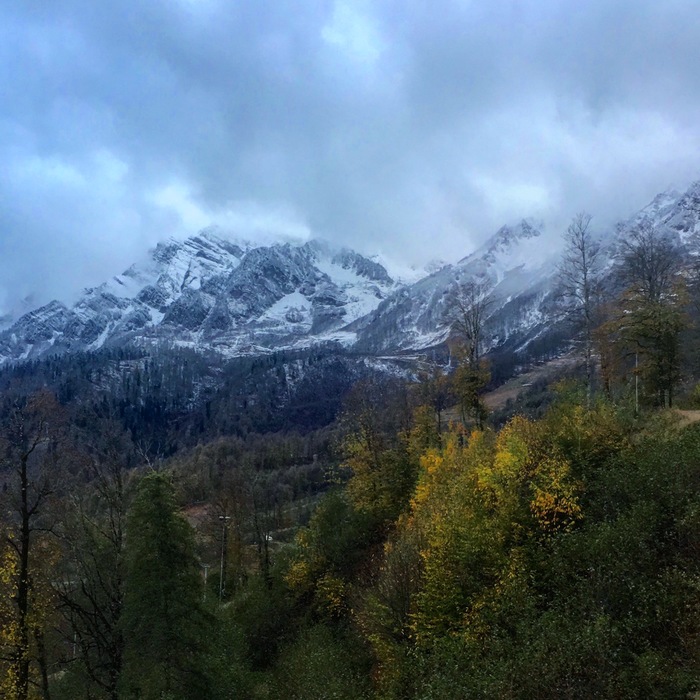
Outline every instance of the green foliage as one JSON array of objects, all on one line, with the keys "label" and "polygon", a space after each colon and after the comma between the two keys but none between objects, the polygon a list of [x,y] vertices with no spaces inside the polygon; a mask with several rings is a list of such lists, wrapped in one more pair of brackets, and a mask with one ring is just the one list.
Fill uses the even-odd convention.
[{"label": "green foliage", "polygon": [[297,596],[312,601],[316,612],[323,617],[342,617],[347,611],[346,602],[347,588],[345,584],[355,575],[358,565],[365,557],[368,549],[377,539],[376,521],[367,513],[356,508],[343,492],[335,490],[328,494],[318,506],[307,527],[299,531],[296,542],[297,548],[286,574],[286,583]]},{"label": "green foliage", "polygon": [[416,455],[410,448],[410,433],[412,413],[405,387],[398,387],[388,382],[383,383],[362,382],[349,395],[343,417],[345,435],[342,445],[344,463],[351,469],[352,475],[347,487],[349,497],[355,507],[375,520],[379,528],[385,528],[396,519],[407,506],[414,488],[418,467]]},{"label": "green foliage", "polygon": [[487,414],[486,408],[480,396],[488,384],[491,376],[487,362],[483,360],[476,362],[467,362],[462,358],[453,376],[454,392],[458,400],[463,420],[471,419],[479,428],[483,428]]},{"label": "green foliage", "polygon": [[363,637],[371,647],[376,666],[374,676],[377,689],[382,697],[403,697],[408,693],[406,664],[412,647],[412,619],[416,595],[419,591],[422,571],[421,550],[422,543],[413,529],[400,526],[389,538],[379,559],[375,564],[377,570],[374,582],[363,594],[355,608],[355,619]]},{"label": "green foliage", "polygon": [[294,601],[277,572],[273,572],[272,577],[265,581],[259,576],[252,577],[247,585],[234,599],[231,604],[230,612],[227,616],[230,625],[238,629],[245,644],[245,652],[248,663],[253,671],[267,670],[275,660],[280,646],[293,632],[295,621],[294,612]]},{"label": "green foliage", "polygon": [[414,415],[414,422],[423,423],[423,429],[428,433],[437,434],[438,441],[444,427],[443,413],[453,402],[453,395],[452,378],[440,365],[433,363],[425,370],[420,373],[420,379],[417,388],[422,410],[419,416]]},{"label": "green foliage", "polygon": [[211,697],[211,682],[206,669],[206,654],[211,632],[211,620],[202,607],[202,589],[199,565],[195,557],[193,532],[188,523],[177,513],[172,484],[163,473],[151,473],[142,479],[128,518],[125,552],[127,575],[122,623],[126,642],[124,669],[121,682],[123,698],[141,698],[145,700]]},{"label": "green foliage", "polygon": [[[565,391],[545,419],[536,423],[517,418],[496,435],[474,432],[467,441],[460,434],[448,435],[442,448],[426,450],[421,460],[422,472],[410,513],[400,521],[395,543],[415,542],[421,562],[396,614],[397,584],[386,587],[395,545],[387,546],[376,582],[366,598],[358,621],[375,654],[375,679],[384,698],[496,697],[501,698],[683,698],[697,687],[700,619],[700,429],[675,430],[661,420],[636,425],[626,413],[600,401],[587,410]],[[401,632],[407,620],[410,633]]]},{"label": "green foliage", "polygon": [[212,630],[212,637],[209,641],[207,665],[213,678],[211,693],[211,697],[220,700],[246,700],[253,697],[255,682],[255,675],[250,666],[245,630],[232,607],[226,606],[215,611],[215,623]]},{"label": "green foliage", "polygon": [[369,674],[370,661],[359,640],[347,632],[334,630],[325,625],[316,625],[303,632],[295,642],[283,650],[281,657],[265,690],[265,698],[288,698],[292,700],[361,700],[372,698]]},{"label": "green foliage", "polygon": [[624,291],[613,304],[607,306],[607,319],[594,333],[601,361],[601,368],[606,392],[612,397],[614,383],[625,384],[628,377],[634,377],[641,399],[652,405],[671,407],[676,388],[680,380],[682,361],[681,337],[689,322],[687,280],[681,269],[681,258],[678,250],[670,239],[651,227],[648,222],[640,222],[621,243],[621,264],[618,270],[619,281],[624,285]]},{"label": "green foliage", "polygon": [[381,523],[388,523],[394,521],[407,505],[414,487],[417,470],[417,462],[404,443],[393,448],[378,450],[373,449],[370,441],[363,440],[360,436],[354,436],[345,441],[346,464],[352,468],[352,476],[347,486],[349,496],[356,507],[367,513]]}]

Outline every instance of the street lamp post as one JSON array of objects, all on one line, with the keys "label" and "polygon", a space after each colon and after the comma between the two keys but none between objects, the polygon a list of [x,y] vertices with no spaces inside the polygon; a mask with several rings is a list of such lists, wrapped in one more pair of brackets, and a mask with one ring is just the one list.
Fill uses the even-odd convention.
[{"label": "street lamp post", "polygon": [[221,552],[220,575],[219,600],[222,601],[224,593],[224,582],[225,564],[226,554],[227,532],[228,524],[231,519],[230,516],[222,515],[218,517],[222,525],[222,545]]}]

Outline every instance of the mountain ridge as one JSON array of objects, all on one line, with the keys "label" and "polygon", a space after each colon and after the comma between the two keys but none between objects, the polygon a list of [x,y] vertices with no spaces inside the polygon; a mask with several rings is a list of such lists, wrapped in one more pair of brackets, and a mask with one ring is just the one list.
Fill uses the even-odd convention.
[{"label": "mountain ridge", "polygon": [[[543,223],[524,218],[516,224],[503,226],[477,249],[454,264],[440,264],[416,281],[404,282],[393,279],[377,257],[368,257],[322,240],[254,242],[228,237],[211,227],[183,241],[170,239],[157,244],[145,262],[133,265],[97,287],[88,288],[72,306],[55,300],[24,314],[0,334],[0,364],[105,347],[185,347],[231,357],[336,344],[367,354],[420,352],[445,342],[449,334],[446,312],[451,290],[468,279],[480,279],[488,285],[493,299],[486,350],[506,348],[519,353],[554,323],[550,308],[557,276],[558,249],[545,243]],[[700,255],[700,181],[692,183],[685,192],[663,192],[631,217],[603,233],[601,247],[611,266],[620,243],[637,225],[651,225],[674,239],[689,255]]]},{"label": "mountain ridge", "polygon": [[350,250],[315,241],[293,244],[286,242],[245,248],[206,230],[181,242],[172,240],[157,244],[145,264],[133,266],[96,287],[88,288],[72,306],[55,300],[25,314],[0,335],[0,362],[18,361],[67,352],[91,350],[123,344],[149,345],[170,344],[194,347],[207,346],[232,355],[273,349],[279,341],[291,347],[342,338],[342,328],[371,309],[397,285],[383,266]]}]

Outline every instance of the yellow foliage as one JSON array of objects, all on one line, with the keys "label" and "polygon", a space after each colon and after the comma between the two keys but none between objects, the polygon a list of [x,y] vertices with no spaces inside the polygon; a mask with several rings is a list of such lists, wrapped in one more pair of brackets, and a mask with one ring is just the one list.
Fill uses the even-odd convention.
[{"label": "yellow foliage", "polygon": [[600,401],[589,410],[579,404],[569,403],[561,403],[551,410],[542,423],[544,430],[550,435],[552,440],[563,446],[572,459],[594,464],[601,463],[611,455],[618,453],[629,445],[629,439],[616,415],[615,409],[611,404]]},{"label": "yellow foliage", "polygon": [[18,564],[16,554],[7,546],[0,557],[0,583],[4,586],[8,586],[12,585],[16,578],[18,570]]},{"label": "yellow foliage", "polygon": [[309,589],[311,582],[311,568],[308,562],[302,559],[294,561],[289,568],[285,575],[285,582],[293,591],[301,593]]},{"label": "yellow foliage", "polygon": [[421,475],[419,478],[412,504],[414,509],[419,508],[421,503],[426,502],[429,498],[432,492],[434,478],[443,466],[445,461],[443,457],[438,450],[432,449],[420,457]]},{"label": "yellow foliage", "polygon": [[571,528],[583,515],[579,502],[580,485],[574,480],[569,462],[560,455],[544,424],[517,417],[498,433],[474,431],[465,443],[463,435],[453,432],[445,435],[442,449],[428,449],[420,456],[421,476],[412,501],[412,516],[400,524],[421,536],[422,577],[413,612],[412,631],[417,644],[428,643],[438,635],[454,633],[474,643],[487,636],[496,616],[525,604],[528,594],[528,573],[522,553],[511,544],[533,536],[547,535]]},{"label": "yellow foliage", "polygon": [[[7,544],[0,553],[0,658],[9,660],[19,640],[19,628],[14,603],[18,570],[18,564],[16,554]],[[16,669],[13,664],[0,662],[0,697],[7,698],[15,697],[16,691]]]},{"label": "yellow foliage", "polygon": [[425,469],[428,474],[434,474],[444,463],[444,459],[441,454],[435,450],[430,450],[427,454],[423,455],[420,460],[421,466]]},{"label": "yellow foliage", "polygon": [[316,605],[322,613],[332,618],[341,618],[347,609],[347,600],[348,586],[343,580],[326,572],[318,581],[316,585],[315,598]]},{"label": "yellow foliage", "polygon": [[532,486],[533,498],[530,504],[530,508],[540,528],[548,533],[570,528],[574,523],[582,517],[582,511],[578,502],[577,493],[580,487],[571,480],[570,465],[566,461],[553,458],[546,458],[539,463],[536,478]]},{"label": "yellow foliage", "polygon": [[[20,624],[16,601],[19,573],[19,563],[17,553],[9,543],[14,535],[7,533],[0,533],[0,541],[7,543],[0,551],[0,697],[10,700],[18,697],[17,676],[17,665],[11,661],[18,652],[21,636]],[[32,567],[27,624],[29,629],[42,630],[47,628],[55,611],[54,593],[49,583],[51,572],[58,562],[59,552],[56,546],[45,540],[38,540],[35,544],[41,563],[39,568]],[[28,649],[25,653],[32,657],[35,649]],[[39,697],[38,694],[32,695],[30,690],[30,697]]]},{"label": "yellow foliage", "polygon": [[296,593],[302,595],[310,591],[313,587],[317,573],[318,557],[314,550],[311,532],[308,528],[301,528],[297,533],[295,538],[298,550],[284,577],[285,582],[290,589]]},{"label": "yellow foliage", "polygon": [[542,444],[541,427],[521,416],[516,416],[499,433],[496,446],[496,454],[494,468],[496,472],[508,477],[517,477],[522,472],[530,468]]}]

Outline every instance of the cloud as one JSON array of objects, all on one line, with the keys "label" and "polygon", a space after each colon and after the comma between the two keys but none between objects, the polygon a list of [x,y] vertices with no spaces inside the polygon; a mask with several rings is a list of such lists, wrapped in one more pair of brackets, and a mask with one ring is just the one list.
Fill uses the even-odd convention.
[{"label": "cloud", "polygon": [[601,226],[642,206],[661,189],[698,178],[700,130],[700,18],[692,1],[598,0],[575,4],[561,0],[447,0],[438,6],[418,0],[302,0],[298,3],[209,0],[140,3],[78,0],[28,1],[0,8],[0,260],[0,288],[8,305],[33,290],[41,297],[65,297],[120,270],[150,245],[170,235],[183,236],[209,221],[261,235],[268,230],[320,235],[371,253],[379,248],[408,262],[437,257],[460,258],[504,222],[530,215],[545,219],[554,233],[577,211],[587,208]]},{"label": "cloud", "polygon": [[333,46],[339,48],[351,58],[361,63],[373,64],[378,60],[384,47],[380,36],[367,13],[359,10],[355,5],[348,2],[336,2],[329,22],[322,27],[321,34],[322,39]]}]

